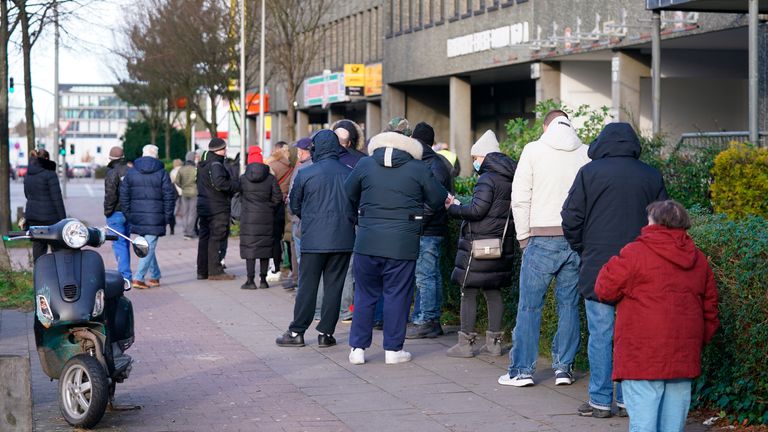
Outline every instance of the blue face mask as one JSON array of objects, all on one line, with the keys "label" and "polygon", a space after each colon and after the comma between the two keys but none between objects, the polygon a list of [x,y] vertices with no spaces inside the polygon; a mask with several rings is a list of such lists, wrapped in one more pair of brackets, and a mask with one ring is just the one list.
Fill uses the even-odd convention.
[{"label": "blue face mask", "polygon": [[482,164],[478,161],[474,161],[473,164],[474,169],[479,173],[481,165]]}]

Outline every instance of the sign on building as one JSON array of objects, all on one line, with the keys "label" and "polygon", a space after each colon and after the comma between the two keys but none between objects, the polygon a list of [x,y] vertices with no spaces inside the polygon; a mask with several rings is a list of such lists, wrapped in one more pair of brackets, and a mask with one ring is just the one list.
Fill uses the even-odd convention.
[{"label": "sign on building", "polygon": [[374,96],[382,94],[382,63],[375,63],[377,64],[372,64],[365,67],[365,83],[364,96]]},{"label": "sign on building", "polygon": [[331,103],[348,101],[350,99],[345,95],[344,74],[339,72],[312,77],[304,81],[304,106],[313,106],[320,105],[324,106]]},{"label": "sign on building", "polygon": [[365,64],[344,64],[344,82],[347,96],[363,96],[365,81]]}]

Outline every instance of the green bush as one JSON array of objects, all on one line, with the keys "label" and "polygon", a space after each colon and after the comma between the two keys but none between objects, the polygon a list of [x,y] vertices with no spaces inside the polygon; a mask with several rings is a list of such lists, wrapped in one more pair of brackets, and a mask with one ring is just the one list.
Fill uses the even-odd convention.
[{"label": "green bush", "polygon": [[712,342],[705,348],[702,361],[702,375],[694,384],[693,406],[718,409],[731,420],[749,424],[768,423],[768,323],[768,294],[765,283],[768,272],[768,220],[750,215],[739,222],[729,220],[723,215],[708,215],[701,211],[693,211],[693,226],[689,231],[697,245],[708,257],[717,281],[719,294],[719,317],[721,325]]},{"label": "green bush", "polygon": [[718,213],[724,213],[731,218],[741,218],[751,214],[768,218],[768,149],[751,147],[745,144],[733,143],[730,148],[722,152],[715,157],[712,172],[714,179],[712,186],[712,205]]}]

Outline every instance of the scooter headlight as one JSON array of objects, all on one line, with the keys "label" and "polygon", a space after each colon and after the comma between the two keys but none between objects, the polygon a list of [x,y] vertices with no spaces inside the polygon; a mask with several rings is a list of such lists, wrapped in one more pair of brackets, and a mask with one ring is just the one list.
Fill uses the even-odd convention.
[{"label": "scooter headlight", "polygon": [[104,309],[104,290],[101,289],[96,292],[94,306],[92,313],[92,316],[95,317],[101,315]]},{"label": "scooter headlight", "polygon": [[46,296],[42,295],[37,295],[37,311],[38,319],[45,328],[49,327],[54,318],[53,317],[49,302]]},{"label": "scooter headlight", "polygon": [[71,221],[65,225],[62,231],[62,237],[65,244],[69,247],[75,249],[79,249],[87,244],[89,237],[89,233],[87,227],[82,223],[78,221]]}]

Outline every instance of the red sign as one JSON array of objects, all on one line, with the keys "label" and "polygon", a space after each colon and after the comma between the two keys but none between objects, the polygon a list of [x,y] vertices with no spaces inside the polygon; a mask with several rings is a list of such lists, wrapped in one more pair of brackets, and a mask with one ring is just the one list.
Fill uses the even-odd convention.
[{"label": "red sign", "polygon": [[[259,115],[259,110],[260,98],[258,93],[247,93],[246,96],[247,106],[246,113],[249,115]],[[264,111],[265,113],[269,112],[269,94],[264,94]]]}]

